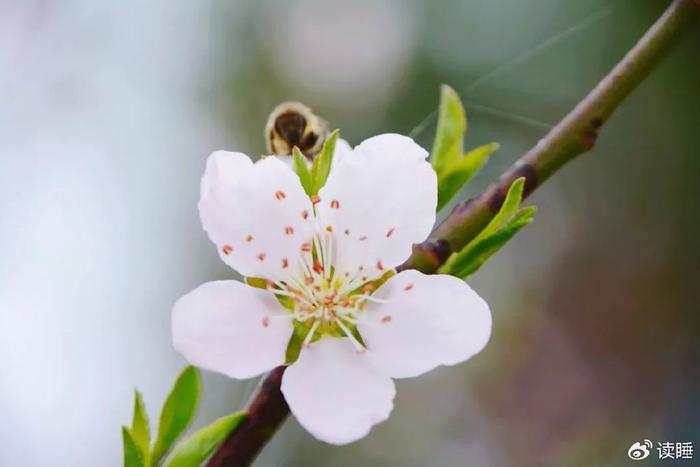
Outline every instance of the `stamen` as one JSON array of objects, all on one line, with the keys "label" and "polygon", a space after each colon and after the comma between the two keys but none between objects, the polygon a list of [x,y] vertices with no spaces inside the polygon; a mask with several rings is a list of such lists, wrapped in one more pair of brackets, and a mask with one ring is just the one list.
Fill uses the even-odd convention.
[{"label": "stamen", "polygon": [[233,247],[227,244],[226,244],[221,247],[222,252],[226,255],[228,255],[233,252]]},{"label": "stamen", "polygon": [[308,347],[314,335],[314,334],[320,323],[320,320],[316,320],[312,325],[304,340],[302,344],[303,347]]},{"label": "stamen", "polygon": [[343,332],[350,340],[353,344],[358,352],[365,352],[366,350],[364,346],[359,342],[348,328],[343,324],[341,320],[336,320],[335,322]]},{"label": "stamen", "polygon": [[373,296],[368,295],[364,294],[359,294],[355,296],[356,298],[365,300],[371,302],[384,304],[393,302],[391,301],[393,300],[385,299],[380,299]]}]

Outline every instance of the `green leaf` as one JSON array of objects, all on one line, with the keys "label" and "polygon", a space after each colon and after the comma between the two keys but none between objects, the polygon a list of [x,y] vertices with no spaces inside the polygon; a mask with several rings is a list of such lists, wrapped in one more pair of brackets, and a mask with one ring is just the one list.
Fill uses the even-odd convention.
[{"label": "green leaf", "polygon": [[498,149],[499,145],[496,143],[491,143],[476,148],[470,151],[449,163],[438,175],[438,203],[437,210],[440,211],[459,191],[485,164],[492,153]]},{"label": "green leaf", "polygon": [[446,85],[442,85],[438,113],[438,119],[435,137],[431,153],[431,161],[435,171],[439,174],[454,161],[461,157],[463,153],[463,137],[467,127],[466,115],[460,99],[457,93],[450,87]]},{"label": "green leaf", "polygon": [[335,129],[328,137],[325,141],[320,152],[314,160],[312,166],[311,173],[314,184],[313,194],[315,195],[325,184],[331,169],[336,144],[339,134],[339,130]]},{"label": "green leaf", "polygon": [[489,236],[470,244],[458,254],[452,257],[449,262],[449,274],[465,279],[472,275],[492,256],[499,250],[525,226],[532,222],[536,211],[536,207],[532,206],[523,208],[517,212],[509,222],[501,229]]},{"label": "green leaf", "polygon": [[199,399],[201,383],[198,370],[189,365],[179,376],[165,402],[161,411],[157,436],[151,456],[151,463],[156,466],[178,438],[187,428],[195,415]]},{"label": "green leaf", "polygon": [[142,452],[147,455],[149,453],[150,445],[150,430],[148,417],[141,393],[137,390],[135,390],[134,404],[132,422],[130,432],[134,440]]},{"label": "green leaf", "polygon": [[499,211],[484,229],[458,253],[452,255],[439,271],[443,273],[466,279],[480,268],[482,264],[500,249],[526,225],[532,222],[537,208],[533,206],[519,209],[526,179],[522,177],[515,180],[511,185]]},{"label": "green leaf", "polygon": [[123,426],[122,428],[122,432],[124,455],[124,467],[145,467],[144,455],[143,453],[134,439],[130,431],[127,427]]},{"label": "green leaf", "polygon": [[517,210],[522,200],[523,190],[524,189],[525,177],[520,177],[514,181],[510,186],[504,201],[499,211],[482,232],[476,237],[479,239],[489,236],[497,231]]},{"label": "green leaf", "polygon": [[312,196],[314,194],[314,181],[307,164],[306,159],[299,149],[295,146],[292,151],[293,155],[293,166],[294,170],[299,177],[303,187],[308,196]]},{"label": "green leaf", "polygon": [[215,449],[242,420],[245,416],[245,412],[241,411],[218,419],[196,432],[191,436],[177,445],[168,459],[166,463],[166,467],[198,467],[204,462]]}]

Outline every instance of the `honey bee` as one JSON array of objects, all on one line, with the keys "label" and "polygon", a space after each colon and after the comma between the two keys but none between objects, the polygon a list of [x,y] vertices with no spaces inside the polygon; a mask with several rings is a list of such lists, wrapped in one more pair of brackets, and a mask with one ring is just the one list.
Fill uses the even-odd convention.
[{"label": "honey bee", "polygon": [[269,154],[280,155],[291,155],[294,145],[311,161],[320,150],[328,134],[328,127],[326,121],[314,114],[310,108],[299,102],[290,101],[279,104],[270,114],[265,129],[266,146]]}]

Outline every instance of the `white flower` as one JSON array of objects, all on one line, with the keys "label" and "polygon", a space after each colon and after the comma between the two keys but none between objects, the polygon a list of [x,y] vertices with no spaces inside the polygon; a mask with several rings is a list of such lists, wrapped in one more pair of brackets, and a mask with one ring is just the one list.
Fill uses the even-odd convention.
[{"label": "white flower", "polygon": [[411,270],[393,275],[375,290],[376,280],[385,278],[412,253],[412,245],[426,239],[434,223],[437,193],[436,174],[426,160],[427,153],[407,136],[385,134],[368,139],[354,149],[338,151],[328,180],[317,196],[310,200],[290,166],[272,156],[253,163],[245,154],[217,151],[210,156],[202,182],[199,208],[203,225],[225,262],[244,276],[266,279],[267,288],[258,288],[231,280],[205,283],[179,300],[173,310],[173,340],[175,346],[192,364],[237,378],[253,377],[285,363],[287,347],[293,334],[304,341],[298,359],[283,373],[282,392],[301,425],[322,441],[343,445],[365,436],[373,425],[387,419],[393,407],[395,390],[392,378],[414,377],[441,365],[452,365],[470,358],[484,347],[490,335],[491,318],[488,306],[465,282],[447,275],[427,275]]}]

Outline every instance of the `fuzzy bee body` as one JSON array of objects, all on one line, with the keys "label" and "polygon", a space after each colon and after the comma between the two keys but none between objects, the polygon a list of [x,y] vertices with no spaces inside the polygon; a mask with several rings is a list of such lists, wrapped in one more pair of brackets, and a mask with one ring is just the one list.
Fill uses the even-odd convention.
[{"label": "fuzzy bee body", "polygon": [[297,147],[310,161],[319,152],[328,133],[328,128],[326,122],[312,112],[310,108],[298,102],[284,102],[276,107],[271,113],[266,124],[265,135],[268,154],[277,155],[291,155],[293,147]]}]

